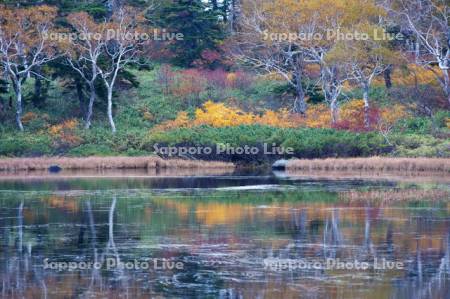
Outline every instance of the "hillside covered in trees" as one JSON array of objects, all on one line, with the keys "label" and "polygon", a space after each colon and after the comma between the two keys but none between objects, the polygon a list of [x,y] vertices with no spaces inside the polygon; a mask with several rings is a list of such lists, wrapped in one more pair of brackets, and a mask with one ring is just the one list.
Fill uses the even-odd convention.
[{"label": "hillside covered in trees", "polygon": [[[26,1],[0,1],[0,156],[136,156],[153,154],[155,146],[200,146],[221,144],[262,147],[264,143],[294,149],[294,154],[278,156],[307,158],[326,157],[352,157],[382,155],[401,157],[450,157],[450,10],[447,0],[294,0],[146,0],[88,0],[82,1],[30,0]],[[229,155],[227,157],[201,156],[193,158],[239,160],[260,158]]]}]

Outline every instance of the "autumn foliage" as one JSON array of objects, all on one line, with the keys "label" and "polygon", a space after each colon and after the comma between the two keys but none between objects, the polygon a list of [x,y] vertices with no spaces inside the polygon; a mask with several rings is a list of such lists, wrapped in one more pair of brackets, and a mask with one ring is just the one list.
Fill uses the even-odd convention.
[{"label": "autumn foliage", "polygon": [[183,70],[174,70],[170,65],[164,64],[160,68],[157,74],[157,81],[165,95],[172,95],[178,98],[186,101],[190,101],[198,99],[202,93],[209,89],[245,88],[251,84],[252,80],[250,76],[244,72],[240,71],[232,72],[228,72],[222,69],[209,70],[192,68]]},{"label": "autumn foliage", "polygon": [[48,131],[53,140],[55,146],[59,147],[74,146],[81,144],[82,138],[78,136],[76,130],[80,123],[75,119],[69,119],[60,124],[54,125],[49,127]]},{"label": "autumn foliage", "polygon": [[[313,105],[309,108],[305,117],[291,113],[286,109],[281,109],[277,111],[267,110],[260,115],[248,112],[245,112],[238,108],[226,106],[224,103],[217,103],[210,101],[206,102],[201,108],[196,109],[194,118],[190,118],[187,112],[181,112],[177,115],[176,119],[162,123],[154,128],[155,131],[163,131],[183,127],[192,127],[204,125],[215,127],[225,127],[257,124],[283,128],[307,127],[314,128],[329,128],[333,127],[338,129],[354,131],[366,131],[364,124],[364,102],[361,100],[352,100],[341,106],[340,113],[340,119],[336,124],[332,125],[329,109],[326,105],[322,104]],[[398,120],[407,116],[406,107],[397,104],[392,107],[386,108],[371,108],[370,112],[371,126],[368,130],[373,130],[388,131]]]}]

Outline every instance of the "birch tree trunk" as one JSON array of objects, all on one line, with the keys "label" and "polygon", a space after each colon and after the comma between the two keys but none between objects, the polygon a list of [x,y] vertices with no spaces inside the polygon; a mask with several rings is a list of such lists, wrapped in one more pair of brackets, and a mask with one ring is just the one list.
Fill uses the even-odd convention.
[{"label": "birch tree trunk", "polygon": [[295,91],[296,91],[294,103],[294,107],[293,109],[295,113],[305,114],[307,109],[307,105],[305,99],[305,95],[302,84],[302,77],[301,72],[297,72],[296,71],[294,80],[295,86]]},{"label": "birch tree trunk", "polygon": [[93,82],[91,82],[87,85],[89,85],[90,94],[85,121],[85,128],[88,129],[91,127],[91,121],[93,113],[93,105],[96,98],[96,96],[95,87]]},{"label": "birch tree trunk", "polygon": [[112,104],[113,86],[111,85],[109,86],[108,87],[107,98],[108,102],[107,113],[110,125],[113,133],[116,133],[116,127],[113,119],[112,110]]},{"label": "birch tree trunk", "polygon": [[331,113],[331,117],[332,123],[333,125],[337,123],[338,119],[338,111],[337,100],[337,96],[335,96],[331,99],[330,103]]},{"label": "birch tree trunk", "polygon": [[369,112],[370,108],[369,97],[369,85],[365,83],[363,86],[363,92],[364,110],[364,124],[366,129],[370,128],[370,121]]},{"label": "birch tree trunk", "polygon": [[20,130],[20,131],[24,131],[24,129],[21,118],[22,118],[23,109],[22,98],[22,83],[20,79],[14,78],[13,77],[14,89],[16,96],[16,122]]},{"label": "birch tree trunk", "polygon": [[450,79],[449,70],[445,69],[443,69],[442,72],[443,72],[444,82],[444,87],[445,93],[447,97],[448,103],[450,106]]}]

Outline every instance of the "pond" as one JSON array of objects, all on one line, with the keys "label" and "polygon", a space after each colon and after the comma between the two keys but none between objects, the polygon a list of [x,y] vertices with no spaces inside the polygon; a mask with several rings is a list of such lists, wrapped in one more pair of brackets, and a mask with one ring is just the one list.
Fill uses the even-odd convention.
[{"label": "pond", "polygon": [[444,183],[378,180],[344,179],[338,180],[300,177],[278,176],[269,174],[254,174],[181,177],[88,178],[60,178],[5,180],[0,182],[0,289],[3,298],[147,298],[151,297],[194,298],[448,298],[450,291],[450,185]]}]

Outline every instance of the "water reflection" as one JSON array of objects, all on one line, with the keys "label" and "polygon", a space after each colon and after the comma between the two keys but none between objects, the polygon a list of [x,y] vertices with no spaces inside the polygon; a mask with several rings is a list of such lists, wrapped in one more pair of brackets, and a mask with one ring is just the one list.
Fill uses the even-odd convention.
[{"label": "water reflection", "polygon": [[[383,202],[364,203],[340,200],[340,192],[367,187],[363,183],[357,186],[343,182],[329,185],[325,182],[292,182],[287,190],[224,190],[161,192],[152,192],[147,189],[131,192],[121,189],[99,191],[57,192],[0,192],[1,293],[3,298],[50,298],[89,297],[146,298],[150,296],[177,297],[258,298],[443,298],[450,293],[450,207],[447,197],[440,201],[387,203]],[[366,262],[372,265],[375,260],[402,263],[405,268],[356,270],[313,267],[279,270],[267,266],[267,260],[302,261],[326,261],[327,259]],[[99,264],[104,266],[60,271],[45,266],[51,263],[73,262]],[[136,261],[149,263],[149,269],[106,267],[107,262],[118,264]],[[183,268],[173,267],[180,262]],[[372,187],[386,188],[386,184]]]}]

